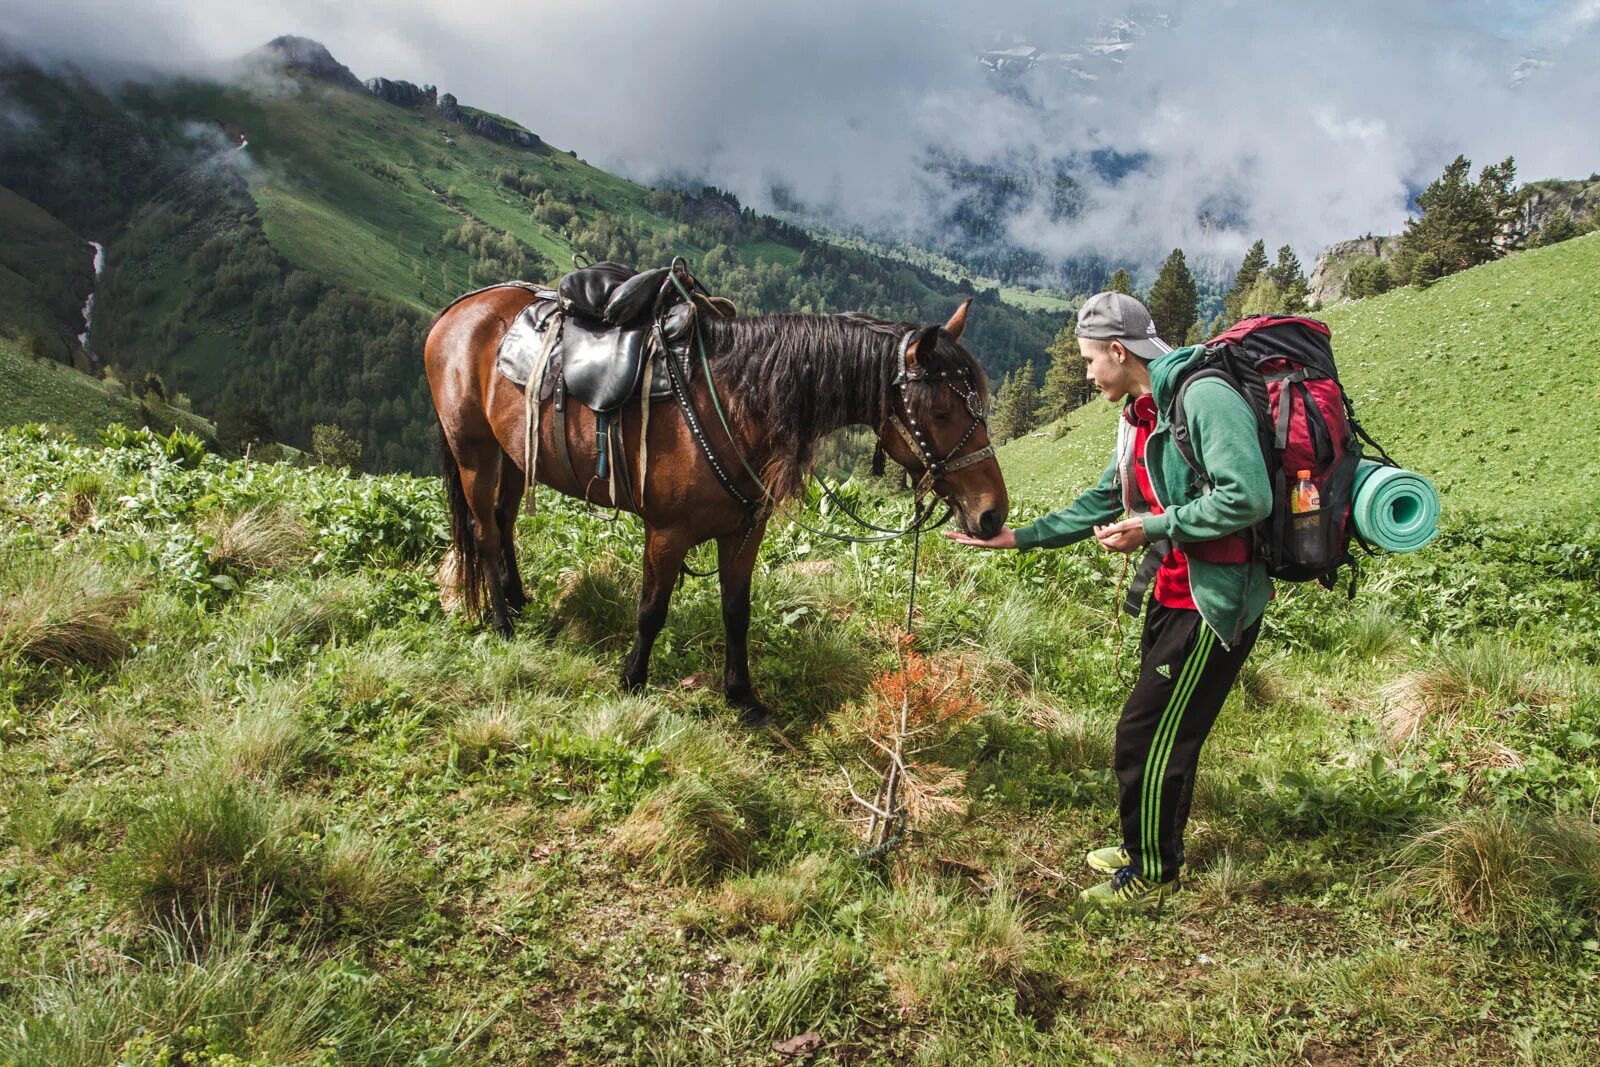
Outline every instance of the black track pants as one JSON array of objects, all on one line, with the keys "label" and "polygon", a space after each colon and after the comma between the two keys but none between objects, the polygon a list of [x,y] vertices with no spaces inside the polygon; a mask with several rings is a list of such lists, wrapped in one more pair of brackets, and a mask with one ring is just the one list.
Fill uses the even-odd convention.
[{"label": "black track pants", "polygon": [[1259,633],[1260,620],[1250,626],[1232,649],[1225,648],[1195,610],[1164,607],[1151,598],[1145,610],[1140,675],[1126,702],[1116,731],[1115,770],[1119,783],[1123,843],[1135,871],[1149,879],[1166,882],[1177,875],[1183,853],[1182,833],[1187,820],[1200,750]]}]

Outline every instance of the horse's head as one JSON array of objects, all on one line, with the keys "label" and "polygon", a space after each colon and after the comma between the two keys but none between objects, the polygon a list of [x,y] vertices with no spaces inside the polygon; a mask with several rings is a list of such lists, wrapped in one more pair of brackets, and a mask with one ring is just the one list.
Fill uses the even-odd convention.
[{"label": "horse's head", "polygon": [[978,361],[959,343],[971,301],[964,302],[945,325],[925,327],[907,334],[902,346],[902,360],[887,395],[884,415],[876,429],[885,452],[916,478],[919,498],[930,490],[951,507],[963,532],[986,539],[995,535],[1004,524],[1010,502],[984,419],[988,401],[987,382]]}]

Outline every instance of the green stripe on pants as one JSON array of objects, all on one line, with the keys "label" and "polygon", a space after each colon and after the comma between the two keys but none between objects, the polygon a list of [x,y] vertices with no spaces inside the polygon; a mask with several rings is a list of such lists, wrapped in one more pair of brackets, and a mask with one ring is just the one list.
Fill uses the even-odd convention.
[{"label": "green stripe on pants", "polygon": [[1202,622],[1198,626],[1194,648],[1190,652],[1158,724],[1146,760],[1141,798],[1141,854],[1144,878],[1160,880],[1159,830],[1162,784],[1172,747],[1183,713],[1203,671],[1215,638],[1209,627]]}]

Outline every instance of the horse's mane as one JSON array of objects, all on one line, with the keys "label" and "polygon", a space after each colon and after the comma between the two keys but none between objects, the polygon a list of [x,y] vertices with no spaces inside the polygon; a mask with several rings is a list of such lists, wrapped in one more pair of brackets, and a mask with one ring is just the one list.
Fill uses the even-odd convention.
[{"label": "horse's mane", "polygon": [[[815,441],[832,430],[855,423],[876,426],[883,408],[885,389],[895,375],[905,336],[926,327],[852,313],[833,315],[782,314],[730,319],[701,318],[706,344],[729,415],[739,427],[761,426],[760,449],[768,458],[761,475],[774,500],[784,500],[798,492],[813,463]],[[925,367],[932,373],[967,373],[987,401],[987,380],[977,359],[941,330],[930,358],[924,353]],[[905,399],[914,411],[925,411],[936,385],[909,381]]]}]

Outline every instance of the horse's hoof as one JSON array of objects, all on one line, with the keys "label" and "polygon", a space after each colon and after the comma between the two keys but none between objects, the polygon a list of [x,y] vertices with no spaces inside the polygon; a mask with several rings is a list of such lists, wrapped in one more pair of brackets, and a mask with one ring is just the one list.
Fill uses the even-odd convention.
[{"label": "horse's hoof", "polygon": [[765,729],[771,726],[775,720],[771,709],[757,701],[749,703],[738,705],[738,721],[741,726],[755,730]]}]

